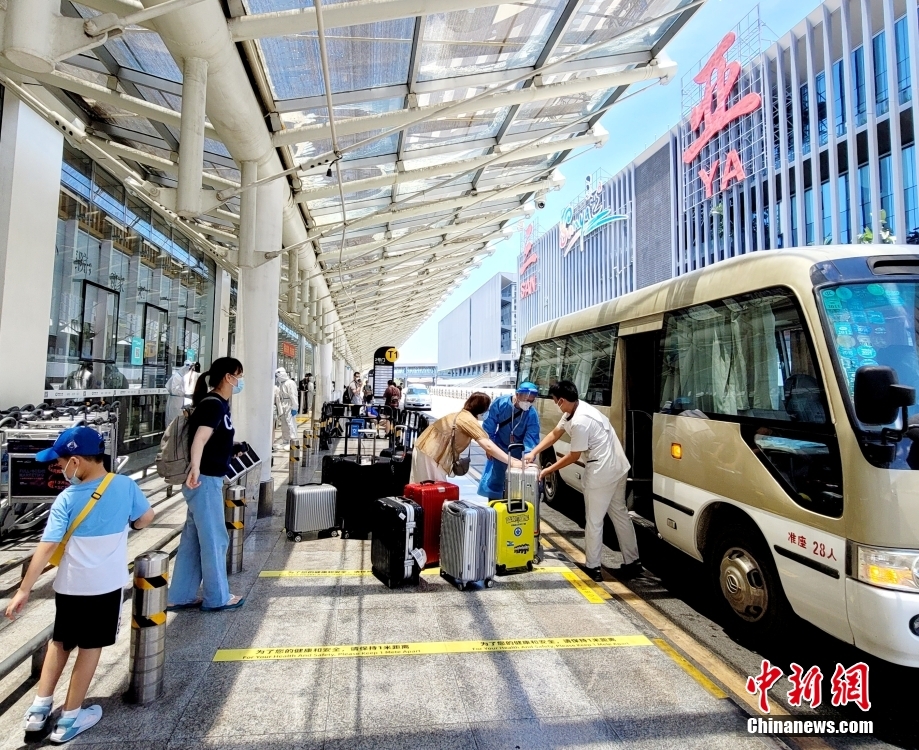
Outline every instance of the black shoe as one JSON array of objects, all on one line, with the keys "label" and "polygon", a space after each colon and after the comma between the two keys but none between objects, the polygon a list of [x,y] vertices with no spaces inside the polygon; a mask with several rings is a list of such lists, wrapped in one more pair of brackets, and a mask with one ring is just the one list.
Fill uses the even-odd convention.
[{"label": "black shoe", "polygon": [[615,574],[618,578],[627,580],[643,574],[644,569],[639,559],[630,563],[621,565],[615,572]]},{"label": "black shoe", "polygon": [[602,567],[591,568],[584,565],[577,566],[595,582],[603,582],[602,571]]}]

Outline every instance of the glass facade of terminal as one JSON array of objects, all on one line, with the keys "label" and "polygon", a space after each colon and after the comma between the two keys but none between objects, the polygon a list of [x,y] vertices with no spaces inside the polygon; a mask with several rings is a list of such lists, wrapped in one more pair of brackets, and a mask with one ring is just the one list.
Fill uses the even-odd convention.
[{"label": "glass facade of terminal", "polygon": [[118,399],[122,404],[122,451],[129,452],[157,444],[165,426],[166,383],[173,370],[187,361],[210,363],[214,311],[215,264],[145,204],[127,195],[122,185],[78,151],[66,146],[64,151],[52,299],[49,321],[46,397]]}]

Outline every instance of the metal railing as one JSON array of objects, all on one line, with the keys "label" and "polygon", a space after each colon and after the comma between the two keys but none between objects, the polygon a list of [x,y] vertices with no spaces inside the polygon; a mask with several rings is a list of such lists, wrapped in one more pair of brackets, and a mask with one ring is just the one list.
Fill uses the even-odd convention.
[{"label": "metal railing", "polygon": [[[42,630],[0,663],[0,680],[4,679],[29,658],[32,658],[32,668],[31,673],[34,678],[40,674],[42,664],[41,658],[33,658],[42,656],[47,644],[52,636],[54,628],[53,622]],[[157,546],[147,551],[153,552],[168,544],[182,534],[182,528],[175,530],[159,542]],[[132,597],[132,587],[124,588],[123,602]],[[175,557],[178,547],[168,553],[170,558]],[[128,566],[129,573],[133,573],[133,560]]]}]

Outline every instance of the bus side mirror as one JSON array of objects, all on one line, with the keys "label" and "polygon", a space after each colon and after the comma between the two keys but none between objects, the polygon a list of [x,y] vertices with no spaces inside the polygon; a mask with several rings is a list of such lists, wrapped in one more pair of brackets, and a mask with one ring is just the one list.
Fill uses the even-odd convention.
[{"label": "bus side mirror", "polygon": [[[886,366],[862,366],[855,372],[854,399],[856,416],[861,423],[869,425],[887,425],[895,421],[901,410],[905,412],[906,408],[915,404],[915,389],[898,383],[897,375],[894,369]],[[904,413],[903,425],[905,430],[906,424],[906,417]]]}]

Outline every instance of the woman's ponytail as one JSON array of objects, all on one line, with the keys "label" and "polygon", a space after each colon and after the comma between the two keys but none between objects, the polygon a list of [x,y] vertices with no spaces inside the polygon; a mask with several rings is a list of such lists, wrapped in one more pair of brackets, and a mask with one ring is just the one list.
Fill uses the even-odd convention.
[{"label": "woman's ponytail", "polygon": [[201,374],[196,383],[192,397],[192,405],[196,407],[207,394],[208,390],[207,381],[210,371],[206,371]]}]

